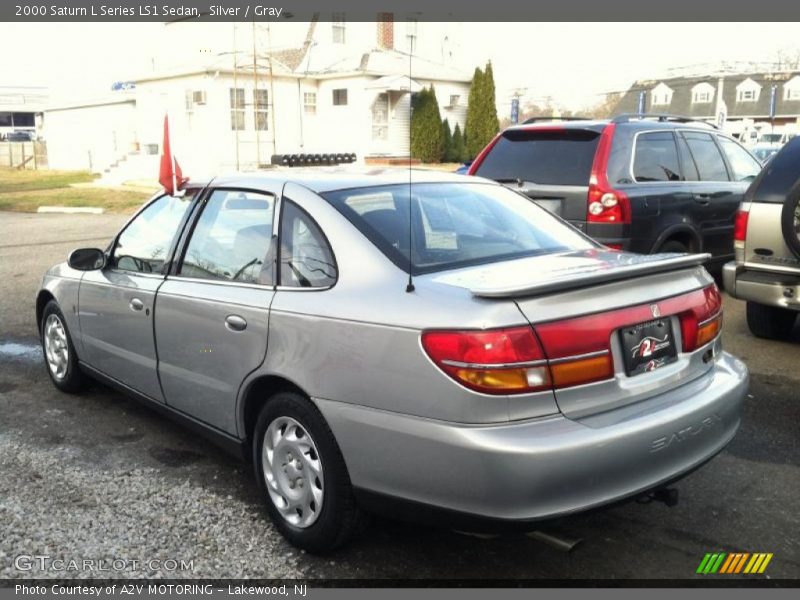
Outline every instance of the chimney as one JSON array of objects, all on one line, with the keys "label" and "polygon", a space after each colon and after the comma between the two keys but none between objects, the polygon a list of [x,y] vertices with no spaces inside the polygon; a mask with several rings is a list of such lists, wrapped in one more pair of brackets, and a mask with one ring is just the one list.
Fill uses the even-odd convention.
[{"label": "chimney", "polygon": [[382,13],[378,13],[377,24],[377,38],[378,48],[388,50],[394,49],[394,17],[393,13],[386,12]]}]

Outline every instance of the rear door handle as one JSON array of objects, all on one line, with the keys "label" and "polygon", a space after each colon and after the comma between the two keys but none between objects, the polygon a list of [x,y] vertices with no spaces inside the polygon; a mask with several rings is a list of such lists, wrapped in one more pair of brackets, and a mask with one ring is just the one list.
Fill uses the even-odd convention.
[{"label": "rear door handle", "polygon": [[238,315],[228,315],[225,320],[225,325],[229,330],[234,331],[242,331],[247,328],[247,323],[245,319]]},{"label": "rear door handle", "polygon": [[711,195],[709,194],[698,194],[696,195],[695,196],[695,202],[701,205],[707,205],[710,203],[711,199]]},{"label": "rear door handle", "polygon": [[137,298],[134,298],[130,300],[129,306],[131,310],[136,311],[140,311],[144,308],[144,304],[141,300]]}]

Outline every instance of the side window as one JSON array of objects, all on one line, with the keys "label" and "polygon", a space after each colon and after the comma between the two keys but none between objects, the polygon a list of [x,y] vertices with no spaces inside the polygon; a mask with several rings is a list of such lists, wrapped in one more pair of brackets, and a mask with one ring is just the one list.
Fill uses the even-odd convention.
[{"label": "side window", "polygon": [[274,196],[263,193],[233,190],[215,190],[207,201],[189,241],[179,272],[180,276],[270,285],[273,281],[272,272],[272,261],[268,255],[271,247],[274,206]]},{"label": "side window", "polygon": [[728,173],[724,161],[720,152],[711,135],[706,133],[692,132],[683,132],[682,134],[686,140],[699,172],[700,179],[703,181],[729,181]]},{"label": "side window", "polygon": [[743,148],[738,144],[728,138],[721,136],[717,137],[733,171],[734,181],[751,181],[758,175],[761,170],[761,165]]},{"label": "side window", "polygon": [[642,133],[637,137],[633,167],[634,178],[638,182],[650,182],[657,181],[664,182],[681,180],[680,169],[675,141],[672,132]]},{"label": "side window", "polygon": [[693,157],[685,140],[682,135],[678,135],[676,139],[684,180],[689,181],[699,181],[699,173]]},{"label": "side window", "polygon": [[294,287],[330,287],[336,282],[338,272],[331,248],[318,226],[309,215],[292,201],[284,200],[282,211],[280,234],[280,285]]},{"label": "side window", "polygon": [[125,271],[161,274],[163,265],[167,259],[171,244],[178,231],[180,223],[192,201],[193,193],[188,193],[182,197],[163,196],[152,203],[131,222],[119,236],[111,258],[111,268]]}]

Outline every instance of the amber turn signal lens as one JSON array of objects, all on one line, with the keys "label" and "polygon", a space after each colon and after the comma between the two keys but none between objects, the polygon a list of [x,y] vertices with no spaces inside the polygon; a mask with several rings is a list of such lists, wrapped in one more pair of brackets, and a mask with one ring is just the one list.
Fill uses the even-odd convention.
[{"label": "amber turn signal lens", "polygon": [[722,314],[718,315],[698,328],[697,337],[697,343],[696,347],[700,347],[708,343],[718,336],[722,328]]},{"label": "amber turn signal lens", "polygon": [[458,369],[455,374],[457,378],[479,390],[490,393],[495,392],[501,392],[528,391],[532,388],[544,387],[549,385],[549,377],[546,367],[537,367],[535,368],[486,369]]},{"label": "amber turn signal lens", "polygon": [[612,358],[610,354],[600,356],[551,364],[551,371],[554,386],[558,388],[567,386],[584,384],[612,377],[614,372]]}]

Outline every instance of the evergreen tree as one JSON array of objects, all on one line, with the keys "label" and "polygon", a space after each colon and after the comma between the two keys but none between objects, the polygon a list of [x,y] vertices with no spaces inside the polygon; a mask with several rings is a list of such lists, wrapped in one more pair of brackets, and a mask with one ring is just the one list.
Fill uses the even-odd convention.
[{"label": "evergreen tree", "polygon": [[488,62],[485,71],[476,68],[470,89],[468,103],[467,117],[464,134],[467,156],[474,159],[496,134],[499,129],[499,120],[497,116],[495,87],[492,66]]},{"label": "evergreen tree", "polygon": [[438,103],[433,86],[423,89],[417,96],[415,101],[411,119],[411,155],[426,163],[440,161],[442,157],[444,139],[442,124]]},{"label": "evergreen tree", "polygon": [[479,139],[480,105],[481,91],[483,76],[482,70],[476,66],[473,76],[468,96],[468,103],[464,134],[466,151],[470,158],[474,158],[483,146],[475,148],[479,144],[473,144],[473,139]]},{"label": "evergreen tree", "polygon": [[484,133],[487,143],[499,132],[499,121],[497,113],[496,92],[492,66],[490,60],[486,67],[484,77],[484,90],[485,98],[484,113],[485,117],[484,128]]},{"label": "evergreen tree", "polygon": [[467,159],[467,155],[464,137],[463,136],[459,124],[457,123],[453,132],[451,147],[451,154],[454,162],[464,163]]},{"label": "evergreen tree", "polygon": [[458,160],[454,157],[452,143],[452,135],[449,123],[449,121],[445,118],[442,122],[443,150],[442,153],[442,162],[455,162]]}]

